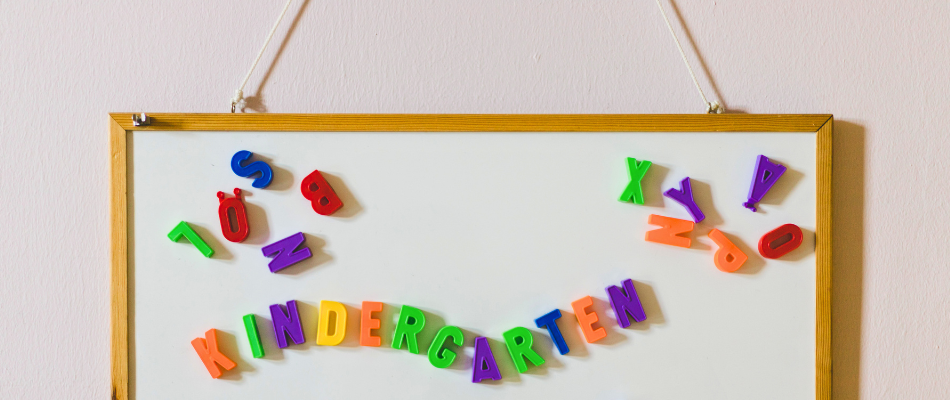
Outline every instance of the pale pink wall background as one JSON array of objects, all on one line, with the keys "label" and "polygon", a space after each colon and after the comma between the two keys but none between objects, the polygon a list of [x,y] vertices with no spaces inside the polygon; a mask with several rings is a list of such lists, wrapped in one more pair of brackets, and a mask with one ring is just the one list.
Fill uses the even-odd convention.
[{"label": "pale pink wall background", "polygon": [[[700,71],[703,86],[731,110],[755,113],[833,113],[835,117],[834,393],[836,399],[950,399],[950,233],[950,134],[950,72],[950,4],[946,1],[801,1],[705,0],[678,2],[678,9],[712,77]],[[0,345],[0,399],[108,398],[109,394],[109,277],[107,111],[227,112],[228,101],[282,5],[282,1],[0,1]],[[695,113],[703,110],[652,0],[550,1],[296,1],[246,91],[255,110],[271,112],[468,113]],[[702,70],[695,51],[689,50],[690,59]]]}]

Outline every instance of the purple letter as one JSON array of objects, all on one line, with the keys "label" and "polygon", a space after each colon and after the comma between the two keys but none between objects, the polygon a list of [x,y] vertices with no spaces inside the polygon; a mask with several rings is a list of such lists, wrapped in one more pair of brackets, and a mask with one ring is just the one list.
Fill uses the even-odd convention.
[{"label": "purple letter", "polygon": [[664,195],[678,202],[685,207],[696,223],[698,223],[704,220],[705,216],[701,210],[694,201],[691,189],[690,178],[686,176],[680,183],[680,190],[670,189],[664,193]]},{"label": "purple letter", "polygon": [[289,266],[312,256],[311,250],[307,247],[303,247],[300,251],[295,251],[305,242],[305,236],[301,231],[286,238],[273,243],[262,248],[263,256],[268,257],[273,256],[276,252],[276,256],[269,264],[270,271],[274,273]]},{"label": "purple letter", "polygon": [[472,383],[478,383],[484,379],[501,380],[501,375],[494,358],[486,337],[477,337],[475,340],[475,350],[473,360],[473,374]]},{"label": "purple letter", "polygon": [[787,169],[784,165],[771,162],[765,155],[759,155],[757,159],[756,170],[747,200],[743,205],[754,212],[758,211],[755,206],[764,196]]},{"label": "purple letter", "polygon": [[279,348],[284,348],[288,346],[287,339],[285,335],[289,334],[295,344],[303,344],[305,341],[297,307],[296,300],[287,301],[287,308],[289,315],[283,311],[283,307],[279,304],[270,305],[270,311],[272,318],[273,325]]},{"label": "purple letter", "polygon": [[623,289],[616,286],[611,286],[606,288],[607,293],[618,323],[623,328],[628,328],[631,324],[627,314],[633,317],[635,322],[641,322],[645,320],[646,316],[631,279],[628,279],[622,282]]}]

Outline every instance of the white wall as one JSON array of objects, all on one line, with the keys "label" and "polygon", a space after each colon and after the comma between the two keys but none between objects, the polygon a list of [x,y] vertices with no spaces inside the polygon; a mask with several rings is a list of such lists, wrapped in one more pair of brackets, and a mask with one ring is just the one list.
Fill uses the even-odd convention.
[{"label": "white wall", "polygon": [[[939,399],[950,397],[950,318],[948,228],[950,211],[948,90],[950,86],[950,6],[947,2],[825,1],[765,2],[748,0],[680,1],[679,10],[715,84],[700,73],[706,93],[723,100],[729,110],[753,113],[835,113],[835,193],[834,388],[836,399],[906,398]],[[282,5],[280,1],[58,1],[0,0],[0,269],[0,398],[104,398],[109,395],[108,190],[107,111],[222,112]],[[652,1],[507,1],[452,2],[296,1],[246,91],[255,110],[268,112],[495,113],[695,113],[703,109]],[[689,58],[702,70],[694,51]]]}]

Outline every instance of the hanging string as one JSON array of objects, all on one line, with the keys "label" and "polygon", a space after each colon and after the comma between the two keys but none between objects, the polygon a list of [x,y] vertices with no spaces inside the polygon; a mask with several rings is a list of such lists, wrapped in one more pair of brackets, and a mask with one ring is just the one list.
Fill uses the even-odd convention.
[{"label": "hanging string", "polygon": [[277,28],[287,11],[290,5],[293,0],[288,0],[278,18],[269,33],[264,43],[239,87],[235,92],[234,96],[231,100],[231,112],[234,113],[236,108],[242,111],[245,107],[246,103],[243,94],[243,90],[257,65],[259,62],[266,48],[273,37]]},{"label": "hanging string", "polygon": [[673,38],[681,56],[686,66],[694,84],[698,91],[706,108],[706,113],[713,113],[720,114],[725,110],[718,101],[710,102],[707,99],[688,61],[682,46],[675,33],[668,17],[659,0],[655,1],[665,21],[670,33]]}]

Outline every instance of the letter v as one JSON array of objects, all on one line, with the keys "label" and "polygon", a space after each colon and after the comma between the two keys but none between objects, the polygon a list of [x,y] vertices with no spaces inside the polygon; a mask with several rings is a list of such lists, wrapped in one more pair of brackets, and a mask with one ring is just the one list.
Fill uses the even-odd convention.
[{"label": "letter v", "polygon": [[273,243],[262,248],[262,252],[265,257],[270,257],[276,255],[269,265],[270,271],[274,273],[312,256],[311,250],[305,246],[298,250],[304,244],[305,236],[301,231],[286,238]]},{"label": "letter v", "polygon": [[677,236],[682,234],[691,232],[694,227],[694,222],[652,214],[648,217],[648,224],[660,226],[663,228],[646,232],[646,240],[648,241],[682,247],[686,248],[690,247],[691,239],[687,237]]},{"label": "letter v", "polygon": [[632,201],[636,204],[644,204],[644,200],[642,191],[641,182],[645,174],[652,164],[650,161],[644,160],[638,163],[636,159],[627,157],[627,162],[630,179],[629,183],[619,199],[619,201],[624,202]]}]

